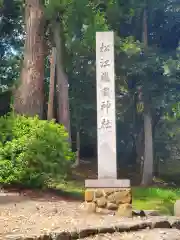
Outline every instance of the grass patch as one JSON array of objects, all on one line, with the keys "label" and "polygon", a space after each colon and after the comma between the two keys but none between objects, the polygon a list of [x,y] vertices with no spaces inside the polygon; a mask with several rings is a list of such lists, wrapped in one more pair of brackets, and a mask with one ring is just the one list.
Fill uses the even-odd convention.
[{"label": "grass patch", "polygon": [[78,199],[83,200],[84,198],[84,186],[81,182],[75,181],[66,181],[62,180],[57,183],[58,182],[51,182],[49,186],[50,189],[52,189],[56,190],[56,193],[65,196],[71,197],[73,199]]},{"label": "grass patch", "polygon": [[68,192],[74,193],[78,193],[83,195],[84,193],[84,187],[82,183],[80,182],[69,181],[67,182],[68,181],[64,181],[62,182],[57,184],[56,187],[57,189],[61,189]]},{"label": "grass patch", "polygon": [[[139,210],[157,210],[166,215],[172,215],[173,213],[174,202],[178,199],[180,199],[180,189],[176,189],[154,188],[144,188],[136,187],[132,189],[133,199],[133,208]],[[53,186],[57,189],[60,189],[72,195],[73,198],[73,196],[77,196],[81,199],[85,198],[84,197],[84,183],[80,182],[72,181],[64,181]]]},{"label": "grass patch", "polygon": [[173,213],[174,202],[178,199],[180,199],[180,189],[176,189],[154,188],[134,188],[133,191],[133,208],[136,209],[153,210],[157,210],[161,212],[163,214],[170,215],[174,214]]}]

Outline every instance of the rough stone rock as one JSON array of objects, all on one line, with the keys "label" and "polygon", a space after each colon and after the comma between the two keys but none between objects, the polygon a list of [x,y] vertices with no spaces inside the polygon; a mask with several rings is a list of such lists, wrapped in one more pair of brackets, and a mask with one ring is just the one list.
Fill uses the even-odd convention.
[{"label": "rough stone rock", "polygon": [[99,198],[96,200],[97,206],[101,208],[105,208],[107,204],[107,201],[105,197],[100,197],[102,198]]},{"label": "rough stone rock", "polygon": [[118,232],[113,233],[109,233],[98,235],[92,236],[85,239],[87,240],[106,240],[110,239],[115,240],[154,240],[152,239],[159,240],[179,240],[180,238],[180,233],[178,230],[174,229],[153,229],[151,230],[144,230],[136,232],[122,233],[116,233]]},{"label": "rough stone rock", "polygon": [[131,191],[130,189],[126,189],[124,190],[123,190],[116,192],[113,193],[108,196],[108,201],[114,203],[118,204],[131,203]]},{"label": "rough stone rock", "polygon": [[[36,239],[37,240],[37,239],[40,240],[40,239],[43,240],[56,240],[63,239],[61,240],[65,239],[63,240],[70,239],[68,240],[73,239],[78,239],[79,237],[79,231],[74,231],[70,232],[66,231],[62,231],[62,229],[58,229],[58,228],[54,230],[52,230],[54,231],[49,234],[49,238],[45,239],[47,238],[43,238],[44,236],[41,238],[34,238],[34,240]],[[88,235],[88,230],[87,233]]]},{"label": "rough stone rock", "polygon": [[98,188],[95,192],[95,198],[100,198],[104,196],[104,194],[103,190],[99,189]]},{"label": "rough stone rock", "polygon": [[39,239],[44,240],[52,240],[53,239],[54,240],[63,239],[61,240],[66,239],[73,239],[71,238],[72,236],[70,232],[64,232],[66,231],[62,232],[54,232],[49,235],[49,238],[46,239],[44,236],[41,238]]},{"label": "rough stone rock", "polygon": [[118,208],[117,204],[108,202],[107,205],[107,209],[112,210],[117,210]]},{"label": "rough stone rock", "polygon": [[174,214],[176,217],[180,217],[180,200],[177,200],[174,205]]},{"label": "rough stone rock", "polygon": [[107,225],[107,227],[103,227],[98,229],[99,234],[108,233],[106,232],[110,233],[114,233],[116,230],[116,229],[112,227],[108,227]]},{"label": "rough stone rock", "polygon": [[96,212],[96,204],[93,202],[87,202],[86,201],[84,210],[88,212],[88,213],[92,213]]},{"label": "rough stone rock", "polygon": [[104,195],[108,196],[114,192],[118,191],[118,189],[106,188],[108,189],[104,189]]},{"label": "rough stone rock", "polygon": [[94,191],[92,190],[87,189],[85,192],[85,201],[88,202],[92,202],[94,198]]},{"label": "rough stone rock", "polygon": [[79,234],[78,232],[79,238],[84,238],[88,236],[97,234],[98,233],[98,229],[96,228],[87,228],[89,229],[86,228],[84,229],[79,230]]},{"label": "rough stone rock", "polygon": [[[124,204],[132,204],[132,195],[131,188],[89,188],[91,189],[86,189],[85,194],[85,202],[92,203],[90,202],[95,203],[97,209],[98,208],[105,208],[108,210],[117,211],[119,205]],[[92,212],[92,210],[89,211]]]},{"label": "rough stone rock", "polygon": [[125,204],[120,204],[119,206],[116,214],[119,216],[126,217],[132,217],[132,205],[127,203]]},{"label": "rough stone rock", "polygon": [[152,228],[167,228],[165,229],[171,228],[171,225],[168,220],[163,220],[165,221],[157,221],[152,224]]}]

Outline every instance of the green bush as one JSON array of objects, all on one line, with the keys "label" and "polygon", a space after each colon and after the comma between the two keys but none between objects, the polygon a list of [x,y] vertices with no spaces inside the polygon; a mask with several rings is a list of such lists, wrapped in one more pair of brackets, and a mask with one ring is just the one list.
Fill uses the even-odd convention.
[{"label": "green bush", "polygon": [[69,146],[68,139],[68,135],[63,126],[50,121],[40,120],[36,117],[34,118],[16,115],[11,114],[0,118],[0,183],[5,184],[16,184],[34,187],[41,187],[47,184],[49,179],[65,178],[70,167],[74,156]]}]

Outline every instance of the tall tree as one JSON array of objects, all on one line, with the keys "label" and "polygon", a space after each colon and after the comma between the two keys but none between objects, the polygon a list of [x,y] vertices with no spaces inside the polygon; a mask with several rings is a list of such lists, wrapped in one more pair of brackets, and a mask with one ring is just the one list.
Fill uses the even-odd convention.
[{"label": "tall tree", "polygon": [[[152,183],[153,177],[153,148],[152,129],[152,122],[151,107],[150,92],[148,92],[148,89],[146,89],[144,99],[144,158],[142,176],[142,180],[141,184],[144,185],[149,185]],[[147,7],[145,7],[143,15],[143,41],[145,45],[145,49],[147,49],[148,45],[148,32],[147,25],[148,27],[147,20]]]},{"label": "tall tree", "polygon": [[69,88],[67,75],[65,74],[63,60],[63,53],[62,48],[66,46],[63,45],[63,34],[62,23],[59,21],[57,19],[53,25],[54,27],[54,40],[57,51],[57,62],[56,66],[57,72],[57,85],[58,105],[58,122],[64,125],[69,134],[69,141],[71,144],[71,136],[70,121],[69,102]]},{"label": "tall tree", "polygon": [[37,115],[41,118],[43,118],[44,94],[44,56],[45,52],[44,45],[44,15],[43,6],[40,0],[25,0],[25,17],[26,35],[24,51],[24,58],[22,70],[21,69],[20,84],[15,92],[14,101],[14,108],[16,113],[28,115],[33,116]]},{"label": "tall tree", "polygon": [[53,119],[54,115],[54,105],[55,89],[55,77],[56,61],[56,48],[54,47],[52,47],[52,53],[50,59],[50,74],[49,91],[49,98],[47,114],[47,119],[49,120]]}]

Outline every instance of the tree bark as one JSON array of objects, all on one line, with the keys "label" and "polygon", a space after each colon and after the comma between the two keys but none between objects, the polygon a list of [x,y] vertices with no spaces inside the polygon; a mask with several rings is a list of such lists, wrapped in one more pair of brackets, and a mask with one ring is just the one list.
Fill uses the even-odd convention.
[{"label": "tree bark", "polygon": [[136,161],[137,167],[137,172],[141,173],[140,174],[139,177],[140,175],[139,181],[141,181],[141,179],[140,179],[142,175],[144,158],[144,128],[142,128],[139,133],[139,134],[136,139],[136,149],[137,157]]},{"label": "tree bark", "polygon": [[56,60],[56,49],[54,46],[52,49],[52,53],[50,61],[50,78],[49,91],[49,95],[48,108],[47,119],[49,120],[53,119],[54,115],[54,101],[55,85],[55,76]]},{"label": "tree bark", "polygon": [[14,101],[14,109],[16,113],[21,114],[32,116],[38,115],[41,119],[43,117],[44,99],[44,39],[43,41],[44,35],[44,14],[43,7],[40,0],[25,0],[25,15],[26,35],[24,52],[24,56],[23,65],[20,78],[20,84],[15,92]]},{"label": "tree bark", "polygon": [[142,180],[141,184],[147,186],[152,184],[153,176],[153,147],[152,130],[152,121],[151,112],[148,106],[145,107],[144,120],[144,140],[145,138],[144,144],[145,148],[144,149],[144,160],[143,169]]},{"label": "tree bark", "polygon": [[[141,185],[147,186],[152,184],[153,176],[153,147],[152,128],[152,117],[150,105],[150,100],[149,93],[147,92],[145,93],[146,97],[146,99],[144,96],[144,161],[143,165],[142,178]],[[147,46],[148,48],[148,39],[147,20],[147,14],[146,9],[144,9],[143,24],[143,40],[146,48]]]},{"label": "tree bark", "polygon": [[68,93],[69,89],[68,84],[68,80],[66,75],[64,71],[63,65],[62,42],[62,35],[61,23],[58,21],[57,20],[54,24],[54,41],[56,46],[57,52],[57,89],[58,109],[58,122],[64,125],[69,135],[69,142],[71,145],[71,135],[70,122],[69,103],[69,95]]},{"label": "tree bark", "polygon": [[76,166],[79,166],[80,164],[80,134],[79,130],[77,130],[76,137]]}]

